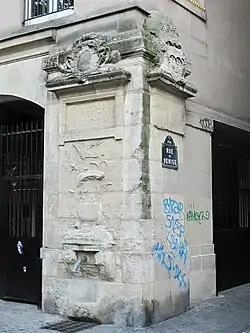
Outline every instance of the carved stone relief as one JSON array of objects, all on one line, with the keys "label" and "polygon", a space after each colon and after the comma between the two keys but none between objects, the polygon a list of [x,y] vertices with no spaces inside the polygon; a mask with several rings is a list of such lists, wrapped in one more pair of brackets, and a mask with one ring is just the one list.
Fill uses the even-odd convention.
[{"label": "carved stone relief", "polygon": [[[114,245],[113,234],[110,230],[109,223],[110,217],[102,211],[102,207],[101,198],[104,193],[112,190],[113,183],[109,178],[112,174],[109,169],[109,163],[114,163],[113,158],[117,157],[118,152],[113,152],[114,146],[117,142],[113,139],[96,139],[65,143],[61,148],[61,162],[63,170],[62,179],[67,178],[64,185],[64,192],[68,183],[71,188],[68,188],[71,210],[67,212],[69,218],[73,218],[74,224],[65,231],[63,238],[63,244],[78,244],[89,249],[99,251],[102,247],[107,248]],[[106,160],[106,153],[109,161]],[[62,201],[61,205],[66,205]],[[65,212],[68,210],[63,208]]]},{"label": "carved stone relief", "polygon": [[115,260],[115,256],[113,253],[113,247],[117,245],[116,231],[111,222],[110,214],[106,215],[105,204],[102,199],[102,195],[111,190],[113,185],[112,163],[115,164],[120,159],[122,142],[112,137],[105,138],[98,138],[66,141],[60,148],[61,187],[60,188],[64,198],[69,201],[69,205],[61,199],[61,206],[67,206],[62,209],[62,215],[65,216],[65,226],[61,233],[61,238],[63,249],[59,264],[60,273],[63,277],[96,279],[108,281],[113,281],[117,279],[118,273],[121,271]]},{"label": "carved stone relief", "polygon": [[78,164],[70,164],[71,172],[74,175],[76,187],[68,190],[74,196],[78,202],[77,216],[80,221],[85,222],[98,221],[98,216],[97,212],[99,204],[96,199],[96,193],[100,193],[111,190],[112,182],[109,182],[106,178],[106,174],[105,172],[108,166],[107,162],[104,158],[104,152],[100,153],[100,147],[97,152],[96,148],[102,145],[104,141],[94,140],[94,141],[71,143],[71,150],[78,159]]},{"label": "carved stone relief", "polygon": [[71,164],[72,171],[75,171],[77,175],[76,182],[77,188],[83,188],[83,193],[88,193],[88,188],[84,185],[88,185],[88,182],[95,182],[98,186],[95,188],[96,192],[108,191],[111,190],[112,182],[107,181],[105,173],[105,169],[108,167],[108,163],[105,159],[104,151],[98,152],[96,148],[102,145],[105,142],[102,140],[96,140],[94,141],[73,143],[72,146],[75,151],[78,158],[84,166],[82,172],[80,172],[78,167]]},{"label": "carved stone relief", "polygon": [[196,93],[197,90],[191,85],[187,81],[187,77],[191,72],[189,68],[190,64],[187,59],[187,57],[183,49],[179,34],[175,25],[171,18],[160,12],[156,11],[152,11],[149,17],[145,20],[144,25],[144,29],[149,32],[153,41],[155,45],[156,54],[155,58],[153,62],[153,67],[149,71],[149,76],[157,73],[161,73],[170,79],[174,82],[182,85],[183,86],[188,85],[189,90],[192,90],[192,93]]},{"label": "carved stone relief", "polygon": [[184,53],[180,39],[180,36],[173,21],[167,16],[157,11],[153,11],[149,17],[145,20],[144,27],[152,36],[157,44],[157,48],[161,51],[159,55],[156,63],[167,73],[177,81],[180,81],[186,78],[190,73],[188,69],[188,64],[186,54]]},{"label": "carved stone relief", "polygon": [[117,73],[123,73],[129,80],[130,74],[118,67],[114,65],[121,60],[120,52],[116,50],[111,50],[109,46],[109,41],[107,36],[94,33],[88,33],[76,39],[71,47],[59,50],[58,52],[44,61],[43,65],[43,69],[49,74],[46,83],[47,87],[50,87],[58,85],[63,85],[71,83],[83,83],[90,79],[91,75]]}]

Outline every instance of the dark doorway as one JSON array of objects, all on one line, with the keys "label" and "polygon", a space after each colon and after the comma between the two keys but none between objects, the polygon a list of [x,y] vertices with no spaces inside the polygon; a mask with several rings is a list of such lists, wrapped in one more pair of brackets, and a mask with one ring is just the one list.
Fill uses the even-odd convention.
[{"label": "dark doorway", "polygon": [[215,123],[213,138],[213,209],[214,239],[216,258],[217,292],[239,285],[250,282],[250,252],[248,246],[250,243],[250,133],[219,123]]},{"label": "dark doorway", "polygon": [[0,104],[0,193],[1,197],[0,204],[0,298],[35,303],[40,305],[41,299],[41,270],[40,249],[42,245],[43,201],[43,166],[44,132],[44,110],[40,107],[28,101],[19,100]]}]

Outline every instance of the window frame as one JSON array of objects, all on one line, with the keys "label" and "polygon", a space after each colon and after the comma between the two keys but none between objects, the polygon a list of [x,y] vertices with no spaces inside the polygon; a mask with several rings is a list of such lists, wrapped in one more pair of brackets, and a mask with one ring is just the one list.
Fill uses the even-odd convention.
[{"label": "window frame", "polygon": [[58,9],[58,0],[48,0],[49,6],[48,12],[47,13],[35,16],[32,16],[32,10],[33,2],[38,0],[24,0],[24,22],[26,25],[30,25],[26,23],[31,22],[30,23],[34,24],[39,23],[53,19],[59,18],[65,16],[67,16],[73,13],[74,9],[74,5],[64,9]]}]

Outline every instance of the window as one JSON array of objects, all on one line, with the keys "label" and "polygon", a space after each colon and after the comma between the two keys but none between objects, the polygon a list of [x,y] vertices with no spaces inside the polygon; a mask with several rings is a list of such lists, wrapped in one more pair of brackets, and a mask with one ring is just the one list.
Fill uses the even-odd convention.
[{"label": "window", "polygon": [[26,4],[25,13],[25,21],[32,19],[35,19],[43,16],[49,14],[60,12],[70,9],[74,9],[74,0],[25,0],[25,6]]}]

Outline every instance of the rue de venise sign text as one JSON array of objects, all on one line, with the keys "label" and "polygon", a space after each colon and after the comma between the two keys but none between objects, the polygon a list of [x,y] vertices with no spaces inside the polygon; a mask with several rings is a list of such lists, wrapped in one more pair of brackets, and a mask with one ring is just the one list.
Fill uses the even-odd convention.
[{"label": "rue de venise sign text", "polygon": [[162,144],[162,167],[165,168],[177,170],[178,168],[178,152],[173,139],[171,136],[167,136]]}]

